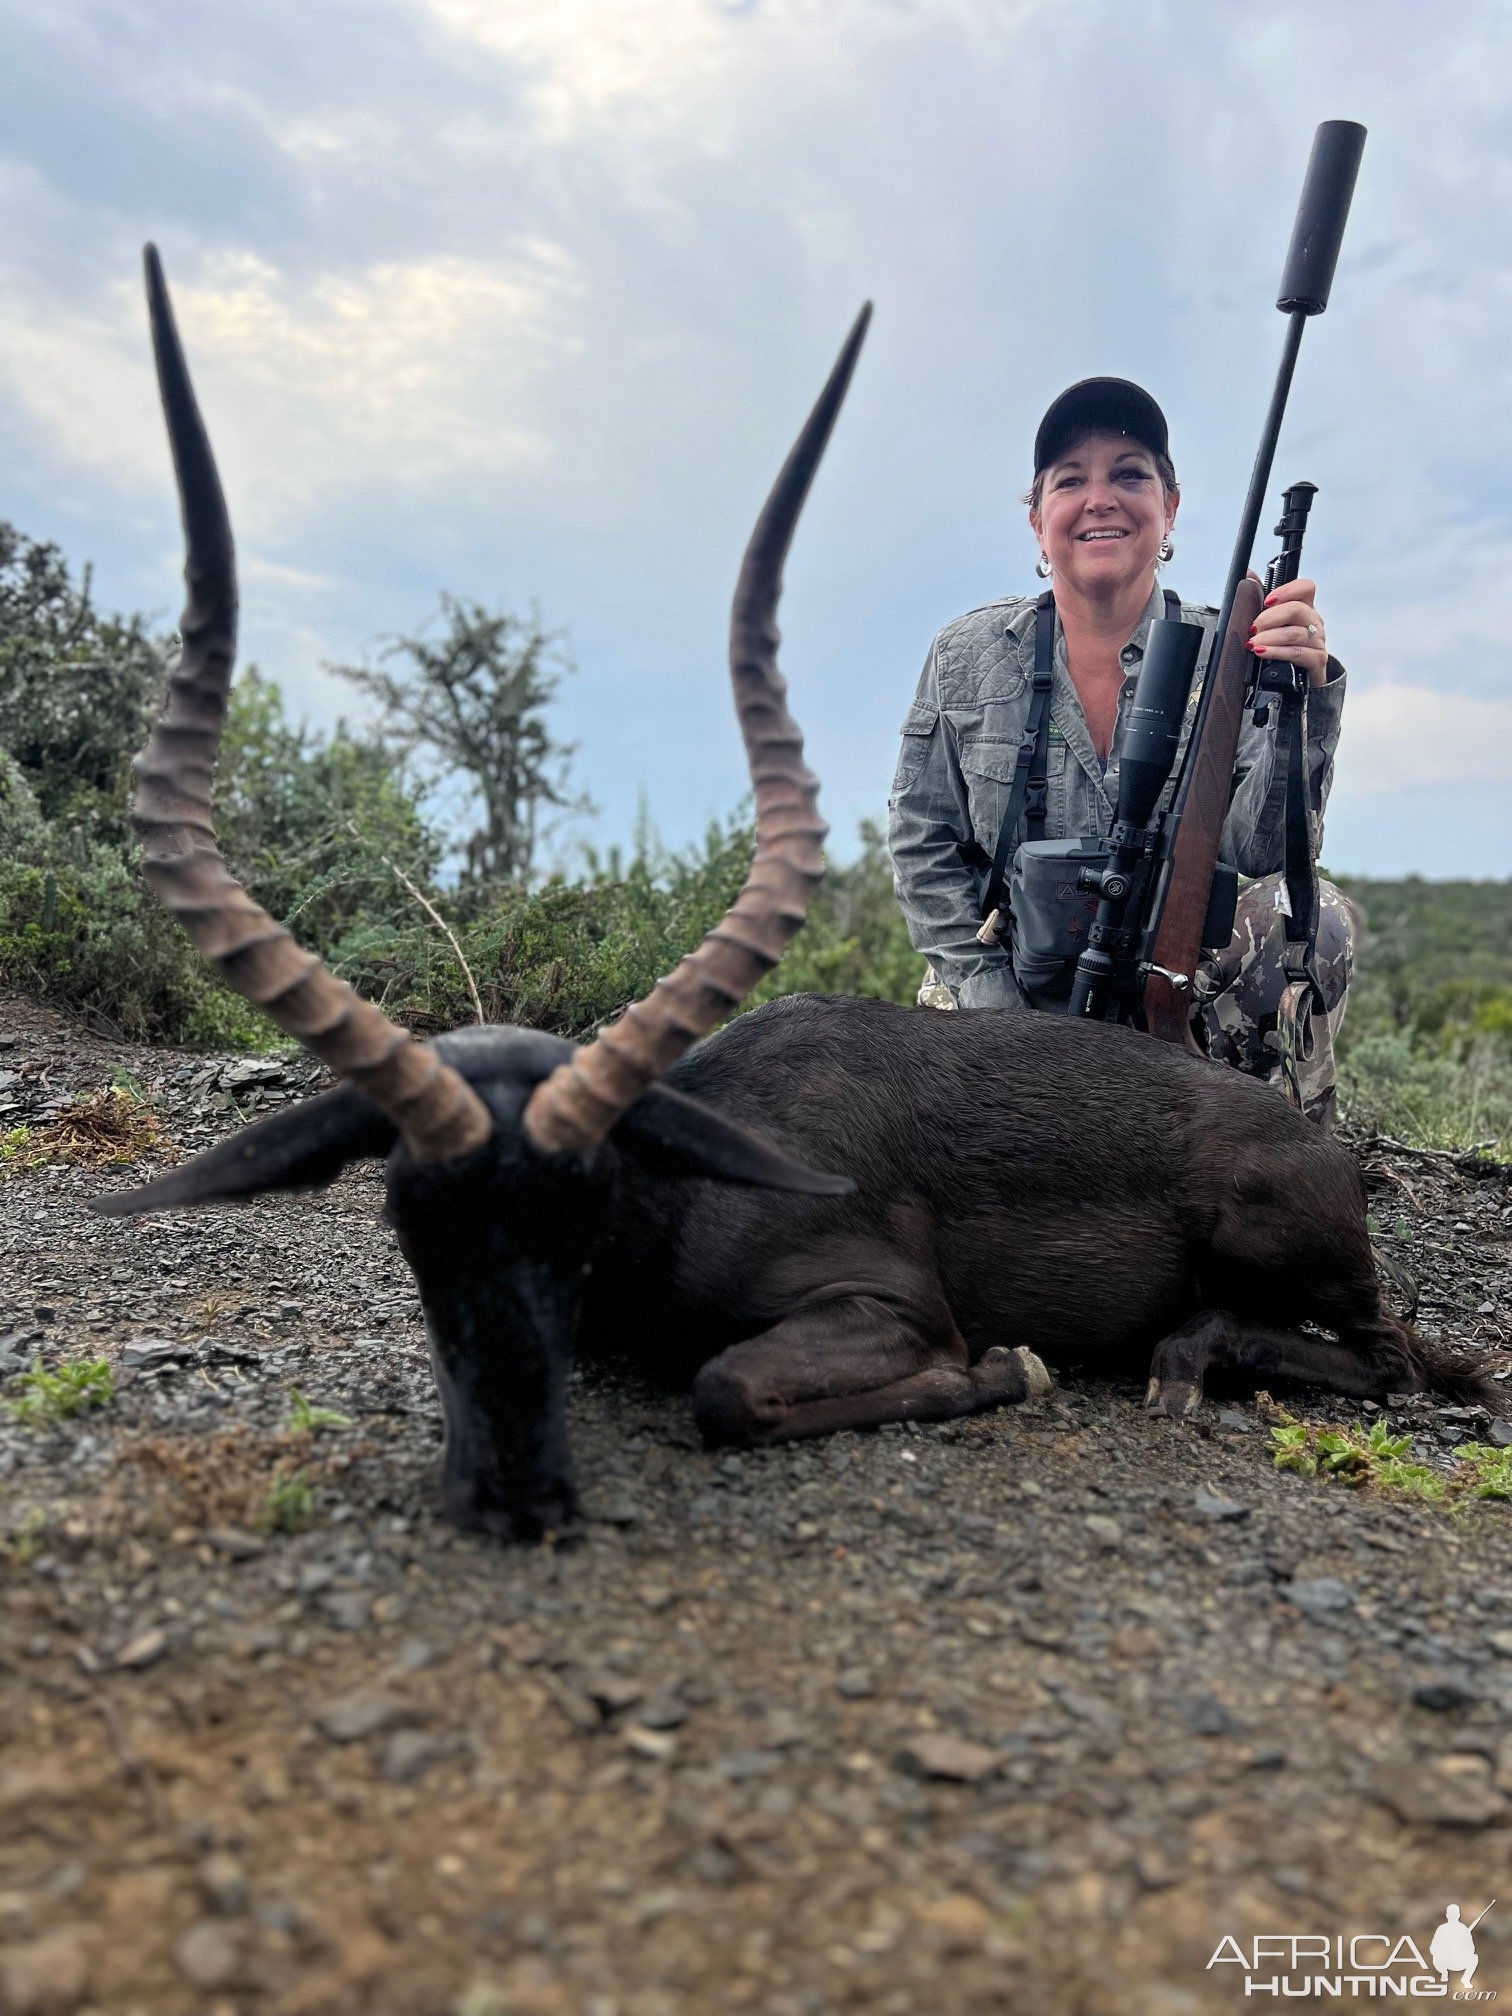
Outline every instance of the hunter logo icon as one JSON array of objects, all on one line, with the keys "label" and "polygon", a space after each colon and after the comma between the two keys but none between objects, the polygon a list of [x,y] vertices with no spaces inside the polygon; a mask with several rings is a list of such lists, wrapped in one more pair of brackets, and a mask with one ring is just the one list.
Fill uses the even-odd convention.
[{"label": "hunter logo icon", "polygon": [[1447,1905],[1444,1920],[1434,1932],[1430,1945],[1430,1958],[1444,1980],[1453,1972],[1460,1972],[1459,1986],[1463,1990],[1470,1990],[1479,1963],[1473,1936],[1474,1931],[1492,1907],[1489,1903],[1469,1927],[1462,1924],[1459,1904],[1451,1903]]}]

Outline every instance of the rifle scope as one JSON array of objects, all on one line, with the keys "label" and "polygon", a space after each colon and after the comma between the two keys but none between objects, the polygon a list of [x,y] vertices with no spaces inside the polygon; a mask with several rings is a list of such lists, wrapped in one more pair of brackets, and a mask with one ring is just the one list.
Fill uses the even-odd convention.
[{"label": "rifle scope", "polygon": [[1145,656],[1125,724],[1119,762],[1119,791],[1107,865],[1097,876],[1083,870],[1087,887],[1101,897],[1086,948],[1078,960],[1067,1012],[1076,1018],[1104,1019],[1124,988],[1119,968],[1133,953],[1132,933],[1124,921],[1148,880],[1156,838],[1147,825],[1172,769],[1196,661],[1205,635],[1200,626],[1162,619],[1151,622]]},{"label": "rifle scope", "polygon": [[1193,672],[1204,634],[1200,626],[1161,619],[1150,625],[1148,646],[1128,715],[1120,754],[1117,823],[1142,828],[1147,824],[1174,760]]}]

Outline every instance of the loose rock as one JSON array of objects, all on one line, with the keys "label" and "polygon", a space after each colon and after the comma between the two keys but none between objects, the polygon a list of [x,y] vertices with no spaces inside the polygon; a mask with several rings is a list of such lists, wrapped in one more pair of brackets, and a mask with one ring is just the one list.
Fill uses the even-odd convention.
[{"label": "loose rock", "polygon": [[926,1732],[911,1738],[898,1752],[899,1767],[921,1776],[964,1783],[978,1783],[997,1773],[1003,1761],[999,1753],[980,1744],[944,1733]]},{"label": "loose rock", "polygon": [[312,1719],[319,1730],[333,1741],[344,1744],[364,1739],[422,1719],[408,1702],[386,1694],[359,1690],[327,1703],[316,1711]]},{"label": "loose rock", "polygon": [[0,2006],[8,2016],[71,2016],[83,1999],[88,1985],[89,1961],[84,1932],[75,1928],[59,1928],[33,1941],[12,1946],[8,1952],[0,1952]]}]

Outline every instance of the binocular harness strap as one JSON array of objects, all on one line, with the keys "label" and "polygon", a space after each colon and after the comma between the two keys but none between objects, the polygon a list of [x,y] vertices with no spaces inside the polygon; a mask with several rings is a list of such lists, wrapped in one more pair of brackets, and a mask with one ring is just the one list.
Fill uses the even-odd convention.
[{"label": "binocular harness strap", "polygon": [[[1008,803],[1000,830],[983,900],[984,932],[977,934],[987,943],[995,937],[1006,943],[1006,932],[991,931],[993,920],[1006,901],[1007,887],[1021,816],[1025,821],[1028,840],[1043,840],[1048,804],[1048,746],[1054,653],[1055,609],[1053,592],[1045,592],[1036,603],[1034,665],[1030,704],[1017,754]],[[1181,599],[1172,589],[1163,590],[1167,620],[1181,621]]]}]

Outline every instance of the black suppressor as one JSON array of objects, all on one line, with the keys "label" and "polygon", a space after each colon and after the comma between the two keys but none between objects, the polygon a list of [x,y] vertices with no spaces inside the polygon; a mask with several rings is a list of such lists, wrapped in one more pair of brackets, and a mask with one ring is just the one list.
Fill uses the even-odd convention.
[{"label": "black suppressor", "polygon": [[1365,127],[1351,121],[1327,121],[1317,127],[1276,306],[1283,311],[1314,315],[1326,309],[1367,131]]}]

